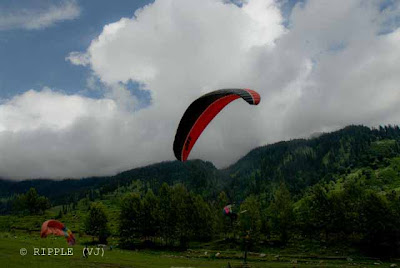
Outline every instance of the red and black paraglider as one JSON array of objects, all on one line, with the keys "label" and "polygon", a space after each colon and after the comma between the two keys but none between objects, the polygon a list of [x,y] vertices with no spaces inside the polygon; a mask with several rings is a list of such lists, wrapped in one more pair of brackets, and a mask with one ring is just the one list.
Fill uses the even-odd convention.
[{"label": "red and black paraglider", "polygon": [[49,234],[53,234],[59,236],[63,236],[66,238],[69,245],[74,245],[75,243],[75,238],[73,234],[64,224],[59,221],[55,220],[47,220],[42,224],[40,236],[43,238],[47,237]]},{"label": "red and black paraglider", "polygon": [[258,105],[260,101],[260,96],[256,91],[249,89],[221,89],[209,93],[202,96],[193,102],[186,110],[179,124],[175,137],[173,148],[176,158],[181,161],[186,161],[192,148],[203,131],[218,113],[227,105],[231,102],[239,98],[243,99],[248,103],[252,105]]}]

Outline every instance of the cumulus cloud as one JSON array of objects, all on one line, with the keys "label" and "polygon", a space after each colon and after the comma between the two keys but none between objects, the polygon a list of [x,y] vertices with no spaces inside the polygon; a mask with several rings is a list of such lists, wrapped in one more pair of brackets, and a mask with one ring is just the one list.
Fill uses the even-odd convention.
[{"label": "cumulus cloud", "polygon": [[112,115],[116,108],[116,103],[110,99],[98,100],[88,99],[75,95],[68,96],[54,91],[48,88],[45,88],[41,91],[30,90],[21,95],[16,96],[0,106],[0,131],[7,131],[15,133],[23,131],[33,131],[43,129],[48,129],[56,131],[70,127],[79,117],[91,116],[95,116],[99,118]]},{"label": "cumulus cloud", "polygon": [[0,15],[0,30],[23,29],[30,30],[34,30],[43,29],[51,26],[59,22],[67,20],[71,20],[75,19],[79,16],[81,11],[75,0],[67,0],[59,4],[55,4],[51,5],[41,8],[19,9],[13,9],[1,8]]},{"label": "cumulus cloud", "polygon": [[144,139],[140,130],[140,123],[134,122],[131,114],[116,100],[109,98],[95,100],[76,95],[68,95],[46,88],[40,91],[31,90],[8,101],[0,106],[0,169],[1,177],[20,179],[29,177],[38,178],[55,178],[76,177],[107,174],[127,168],[132,164],[131,157],[135,150],[143,150],[145,145],[134,146],[133,141],[137,139]]},{"label": "cumulus cloud", "polygon": [[[398,68],[400,64],[400,30],[395,22],[400,12],[398,5],[390,4],[384,8],[378,0],[309,1],[295,6],[289,18],[282,18],[280,4],[272,0],[249,0],[234,4],[221,0],[157,0],[135,12],[132,18],[124,18],[105,26],[101,34],[93,40],[86,51],[70,54],[68,58],[73,64],[87,65],[108,89],[103,100],[92,100],[77,96],[67,96],[52,92],[28,92],[0,106],[21,123],[16,123],[0,117],[0,147],[2,152],[10,152],[10,157],[0,160],[0,173],[12,177],[77,177],[89,175],[111,174],[121,170],[165,160],[173,160],[172,143],[179,120],[188,105],[203,93],[220,88],[245,87],[257,90],[263,96],[260,105],[254,108],[239,100],[226,107],[210,124],[194,147],[190,158],[200,158],[214,162],[219,167],[228,165],[255,147],[280,140],[307,136],[312,133],[332,130],[351,124],[365,124],[371,126],[388,123],[399,123],[400,109],[398,103],[400,99]],[[44,113],[37,112],[25,110],[30,104],[22,104],[24,98],[32,99],[29,94],[45,99],[48,94],[59,96],[59,100],[52,99],[52,103],[75,103],[70,98],[78,98],[83,104],[77,113],[63,117],[66,106],[60,106],[60,121]],[[151,92],[152,104],[143,109],[133,111],[126,108],[138,104],[125,85],[130,81],[135,81]],[[24,129],[23,125],[28,119],[32,122]],[[97,117],[97,108],[102,111]]]}]

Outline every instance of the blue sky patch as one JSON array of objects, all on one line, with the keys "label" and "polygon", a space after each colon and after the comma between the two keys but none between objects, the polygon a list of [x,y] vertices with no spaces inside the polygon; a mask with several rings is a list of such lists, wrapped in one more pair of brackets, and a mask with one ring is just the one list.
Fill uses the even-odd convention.
[{"label": "blue sky patch", "polygon": [[[69,1],[79,6],[80,13],[77,18],[58,22],[52,25],[39,29],[28,29],[20,28],[2,29],[0,24],[0,99],[7,99],[31,89],[39,90],[45,86],[62,89],[70,94],[78,93],[85,90],[88,77],[92,74],[88,67],[73,65],[64,58],[72,51],[85,51],[89,46],[91,41],[99,35],[106,24],[117,21],[123,17],[132,17],[135,10],[151,2],[140,0],[136,1],[122,0],[117,1],[97,0],[95,1]],[[62,1],[13,1],[7,0],[0,3],[0,10],[7,10],[6,14],[22,12],[28,13],[46,9],[49,5],[59,6]],[[88,95],[94,94],[90,97],[96,97],[99,92],[89,91]]]}]

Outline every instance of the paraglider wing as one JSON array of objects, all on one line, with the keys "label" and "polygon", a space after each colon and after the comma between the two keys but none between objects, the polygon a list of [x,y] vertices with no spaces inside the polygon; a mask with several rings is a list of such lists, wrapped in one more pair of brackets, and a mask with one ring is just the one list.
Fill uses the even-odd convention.
[{"label": "paraglider wing", "polygon": [[234,221],[235,220],[236,220],[238,216],[236,212],[235,214],[232,209],[232,205],[228,205],[224,207],[223,211],[224,215],[229,216],[227,217],[231,217],[229,218]]},{"label": "paraglider wing", "polygon": [[258,105],[260,101],[260,96],[256,91],[248,89],[222,89],[214,91],[202,96],[193,102],[186,110],[179,124],[175,137],[173,147],[176,158],[181,161],[186,161],[192,148],[203,131],[216,115],[227,105],[231,102],[239,98],[243,99],[251,105]]},{"label": "paraglider wing", "polygon": [[64,236],[64,232],[63,229],[65,228],[64,224],[56,220],[47,220],[49,221],[45,221],[42,225],[41,232],[41,237],[44,238],[48,236],[50,234],[52,234],[60,236]]},{"label": "paraglider wing", "polygon": [[47,221],[46,221],[42,224],[40,236],[43,238],[47,237],[48,235],[53,234],[58,236],[62,236],[66,237],[68,244],[73,245],[75,244],[75,238],[73,234],[64,224],[59,221],[55,220],[49,220]]},{"label": "paraglider wing", "polygon": [[75,238],[72,232],[67,228],[68,237],[66,237],[67,239],[68,244],[70,245],[74,245],[75,243]]},{"label": "paraglider wing", "polygon": [[231,209],[231,205],[228,205],[224,207],[223,212],[225,215],[229,215],[232,211]]}]

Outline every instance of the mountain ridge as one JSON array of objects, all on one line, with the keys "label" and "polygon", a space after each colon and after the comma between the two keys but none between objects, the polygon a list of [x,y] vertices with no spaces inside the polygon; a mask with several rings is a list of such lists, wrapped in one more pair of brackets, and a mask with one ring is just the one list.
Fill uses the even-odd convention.
[{"label": "mountain ridge", "polygon": [[[398,126],[384,126],[377,129],[359,125],[351,125],[339,130],[306,139],[295,139],[262,146],[253,149],[233,164],[223,169],[217,169],[211,162],[200,160],[191,160],[183,163],[178,161],[166,161],[124,171],[112,176],[93,177],[77,179],[54,180],[48,179],[25,180],[21,181],[0,180],[0,197],[5,198],[25,192],[32,187],[36,188],[39,193],[48,197],[56,204],[64,202],[73,192],[78,199],[92,191],[97,191],[101,194],[114,191],[120,187],[128,185],[135,180],[142,180],[148,188],[157,189],[164,183],[171,184],[182,183],[195,192],[200,193],[205,197],[215,197],[220,191],[226,191],[231,199],[241,199],[250,194],[263,192],[273,184],[283,180],[288,184],[290,191],[296,194],[322,180],[329,180],[332,173],[344,174],[353,168],[365,165],[370,165],[375,162],[379,164],[380,158],[399,155],[400,130]],[[389,149],[384,156],[374,155],[370,145],[383,140],[393,140],[392,145],[387,145]]]}]

